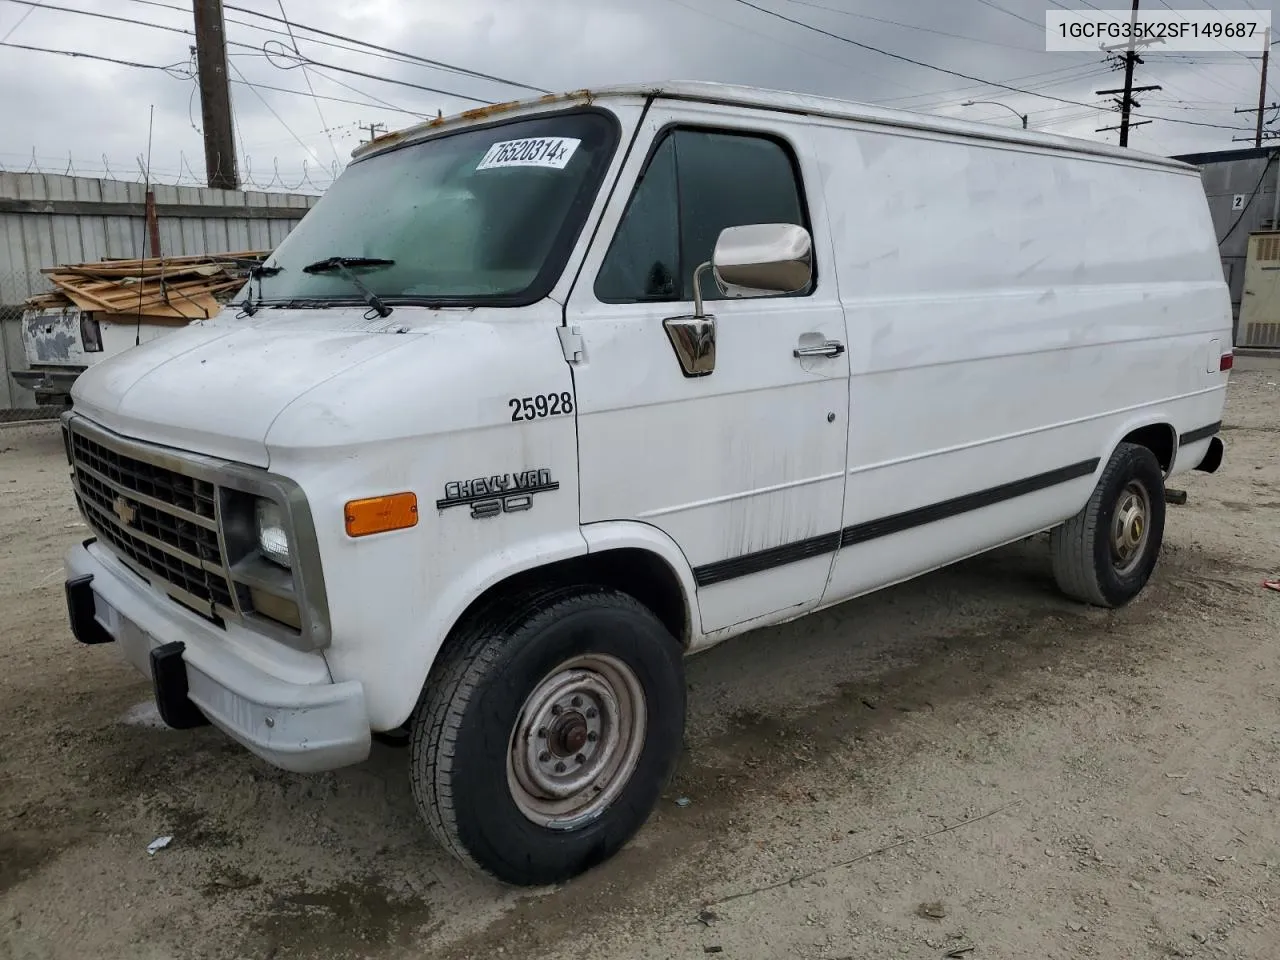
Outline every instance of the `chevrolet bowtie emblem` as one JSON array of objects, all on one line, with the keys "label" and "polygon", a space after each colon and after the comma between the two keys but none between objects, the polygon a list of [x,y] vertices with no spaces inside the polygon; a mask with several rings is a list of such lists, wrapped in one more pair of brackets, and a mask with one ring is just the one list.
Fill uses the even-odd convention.
[{"label": "chevrolet bowtie emblem", "polygon": [[117,496],[114,501],[113,506],[113,512],[125,526],[131,526],[136,516],[137,510],[135,506],[121,496]]}]

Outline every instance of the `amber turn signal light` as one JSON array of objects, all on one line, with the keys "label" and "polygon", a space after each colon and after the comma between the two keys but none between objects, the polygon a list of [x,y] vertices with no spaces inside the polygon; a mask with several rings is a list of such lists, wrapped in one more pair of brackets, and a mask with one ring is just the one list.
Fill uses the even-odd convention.
[{"label": "amber turn signal light", "polygon": [[346,532],[351,538],[412,527],[418,523],[418,511],[416,494],[410,492],[348,501],[344,510]]}]

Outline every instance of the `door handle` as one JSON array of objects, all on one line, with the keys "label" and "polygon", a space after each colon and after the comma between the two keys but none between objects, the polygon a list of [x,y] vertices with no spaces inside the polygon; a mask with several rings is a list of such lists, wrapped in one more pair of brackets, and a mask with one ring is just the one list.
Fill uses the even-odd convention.
[{"label": "door handle", "polygon": [[812,345],[806,345],[798,347],[793,350],[793,357],[798,358],[823,357],[830,358],[837,357],[845,352],[844,344],[833,340],[829,340],[824,343]]}]

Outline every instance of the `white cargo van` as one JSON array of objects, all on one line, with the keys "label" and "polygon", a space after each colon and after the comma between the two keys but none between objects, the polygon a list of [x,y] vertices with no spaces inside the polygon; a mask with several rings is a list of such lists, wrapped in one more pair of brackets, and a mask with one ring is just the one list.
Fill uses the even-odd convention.
[{"label": "white cargo van", "polygon": [[361,762],[373,736],[408,731],[412,789],[429,828],[457,857],[510,883],[539,884],[567,878],[614,854],[647,818],[675,764],[686,711],[682,657],[749,629],[785,621],[1047,529],[1064,591],[1089,604],[1118,607],[1143,590],[1160,553],[1167,477],[1221,463],[1219,427],[1231,357],[1231,313],[1204,193],[1193,167],[1108,146],[793,94],[682,82],[576,93],[475,111],[369,143],[239,295],[235,309],[91,368],[78,380],[64,429],[76,495],[95,537],[67,555],[68,610],[78,640],[115,643],[152,680],[160,713],[175,727],[211,722],[270,763],[304,773]]}]

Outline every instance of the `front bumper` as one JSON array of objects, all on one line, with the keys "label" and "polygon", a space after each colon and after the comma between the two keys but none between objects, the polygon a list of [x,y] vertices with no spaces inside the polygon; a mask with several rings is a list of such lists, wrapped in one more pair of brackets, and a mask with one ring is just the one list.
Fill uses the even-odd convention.
[{"label": "front bumper", "polygon": [[355,682],[299,682],[281,679],[264,669],[263,658],[241,655],[222,630],[152,590],[100,545],[90,541],[71,549],[65,557],[69,614],[74,635],[83,643],[117,642],[127,661],[152,680],[160,713],[171,726],[186,727],[208,720],[264,760],[286,770],[308,773],[337,768],[362,761],[369,753],[371,737],[362,684]]},{"label": "front bumper", "polygon": [[73,368],[66,370],[38,369],[11,371],[9,376],[16,385],[35,394],[35,400],[38,405],[54,405],[69,402],[72,385],[84,368]]}]

